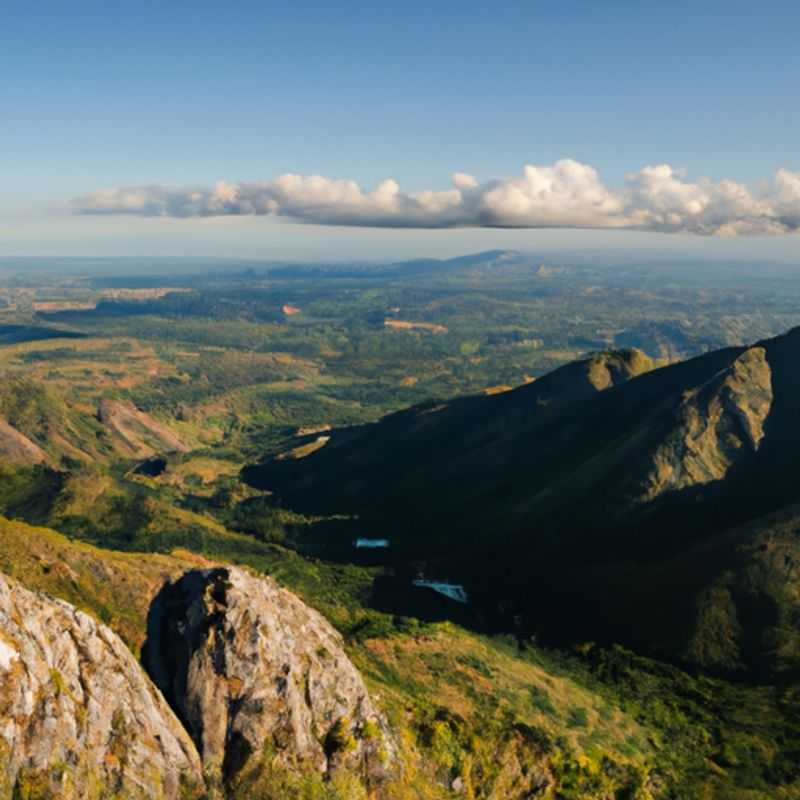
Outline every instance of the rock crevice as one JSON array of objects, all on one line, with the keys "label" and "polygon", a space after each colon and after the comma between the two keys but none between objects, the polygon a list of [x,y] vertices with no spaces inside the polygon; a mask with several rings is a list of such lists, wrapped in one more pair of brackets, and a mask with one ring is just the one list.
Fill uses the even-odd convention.
[{"label": "rock crevice", "polygon": [[195,797],[217,786],[258,777],[259,770],[276,768],[323,777],[344,769],[371,787],[393,774],[397,750],[385,719],[373,704],[361,676],[345,654],[340,634],[318,613],[270,579],[235,568],[191,570],[175,582],[165,584],[151,605],[143,659],[152,681],[116,633],[67,603],[28,590],[0,573],[0,800],[14,796],[51,796],[70,800],[121,797],[172,800]]},{"label": "rock crevice", "polygon": [[327,773],[340,767],[357,770],[366,780],[381,780],[395,759],[395,747],[386,722],[371,701],[362,678],[345,653],[340,635],[322,616],[269,578],[257,577],[238,567],[192,571],[163,588],[153,603],[148,624],[148,639],[144,653],[144,664],[193,737],[208,773],[228,782],[268,758],[283,765]]}]

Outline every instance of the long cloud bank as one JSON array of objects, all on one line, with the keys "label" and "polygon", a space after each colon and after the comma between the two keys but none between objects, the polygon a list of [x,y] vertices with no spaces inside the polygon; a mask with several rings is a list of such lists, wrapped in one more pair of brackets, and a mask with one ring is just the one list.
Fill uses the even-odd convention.
[{"label": "long cloud bank", "polygon": [[72,206],[78,214],[117,214],[179,218],[236,215],[265,215],[322,225],[410,228],[451,228],[460,227],[624,229],[708,235],[786,234],[800,231],[800,174],[783,168],[757,188],[732,181],[687,180],[682,172],[667,165],[648,166],[627,175],[623,186],[614,190],[605,185],[593,167],[567,158],[546,166],[525,165],[521,176],[480,183],[469,174],[455,173],[449,190],[404,193],[395,180],[384,180],[373,191],[364,191],[355,181],[289,174],[265,182],[219,183],[211,188],[176,188],[153,186],[102,189],[74,200]]}]

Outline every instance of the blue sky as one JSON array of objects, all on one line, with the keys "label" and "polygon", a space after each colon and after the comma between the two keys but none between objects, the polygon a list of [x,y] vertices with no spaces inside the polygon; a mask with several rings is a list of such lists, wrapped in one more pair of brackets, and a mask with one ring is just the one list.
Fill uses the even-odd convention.
[{"label": "blue sky", "polygon": [[484,246],[622,246],[791,256],[798,247],[798,234],[699,243],[681,228],[676,234],[557,230],[389,230],[293,224],[285,218],[228,216],[181,219],[68,213],[68,201],[103,187],[194,186],[271,180],[287,172],[357,181],[367,192],[389,177],[409,193],[449,189],[453,172],[468,172],[478,183],[517,176],[525,164],[548,165],[566,158],[594,167],[606,185],[621,186],[627,173],[658,163],[686,169],[688,179],[732,180],[753,186],[781,169],[799,172],[800,4],[607,2],[407,3],[207,2],[48,2],[4,3],[0,52],[0,254],[219,254],[272,257],[376,257],[455,253]]}]

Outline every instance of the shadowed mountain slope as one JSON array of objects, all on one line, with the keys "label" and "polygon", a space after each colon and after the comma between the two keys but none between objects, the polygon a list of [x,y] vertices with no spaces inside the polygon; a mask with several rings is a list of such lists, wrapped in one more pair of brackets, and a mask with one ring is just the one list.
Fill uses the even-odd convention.
[{"label": "shadowed mountain slope", "polygon": [[510,458],[526,457],[526,439],[542,440],[553,420],[563,417],[574,405],[652,368],[653,362],[638,350],[617,353],[605,353],[565,366],[532,383],[512,391],[488,396],[473,396],[440,403],[429,403],[387,416],[378,424],[337,430],[325,447],[305,459],[281,460],[246,469],[243,477],[254,485],[277,490],[291,504],[325,512],[354,510],[380,518],[406,514],[410,497],[429,495],[436,498],[435,504],[414,503],[413,515],[416,527],[422,527],[422,517],[450,516],[457,507],[466,512],[463,481],[469,481],[483,493],[497,491],[497,483],[506,480],[500,470]]},{"label": "shadowed mountain slope", "polygon": [[[493,625],[515,624],[521,634],[537,633],[559,641],[615,640],[718,670],[793,673],[800,667],[800,646],[791,631],[800,617],[793,565],[800,562],[800,546],[791,526],[800,493],[793,467],[800,444],[799,329],[748,348],[729,348],[656,370],[639,353],[603,354],[563,368],[533,383],[507,393],[409,409],[370,426],[334,432],[326,446],[303,459],[275,461],[245,471],[246,480],[272,490],[294,509],[357,514],[362,524],[392,539],[394,564],[425,562],[426,570],[458,577],[470,590],[481,618]],[[781,511],[780,533],[775,533],[773,515]]]}]

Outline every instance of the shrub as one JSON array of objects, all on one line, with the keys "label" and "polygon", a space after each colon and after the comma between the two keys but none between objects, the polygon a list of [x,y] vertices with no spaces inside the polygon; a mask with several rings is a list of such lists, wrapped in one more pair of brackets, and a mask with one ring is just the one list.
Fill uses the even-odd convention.
[{"label": "shrub", "polygon": [[588,713],[586,709],[582,707],[574,707],[570,709],[567,719],[567,725],[571,728],[584,728],[588,726]]},{"label": "shrub", "polygon": [[557,711],[551,700],[548,692],[537,685],[530,685],[528,690],[530,701],[534,708],[541,712],[553,717],[557,716]]},{"label": "shrub", "polygon": [[346,754],[351,752],[356,749],[357,743],[351,732],[351,724],[350,720],[347,716],[343,716],[336,721],[327,734],[325,742],[325,751],[329,758],[336,754]]}]

